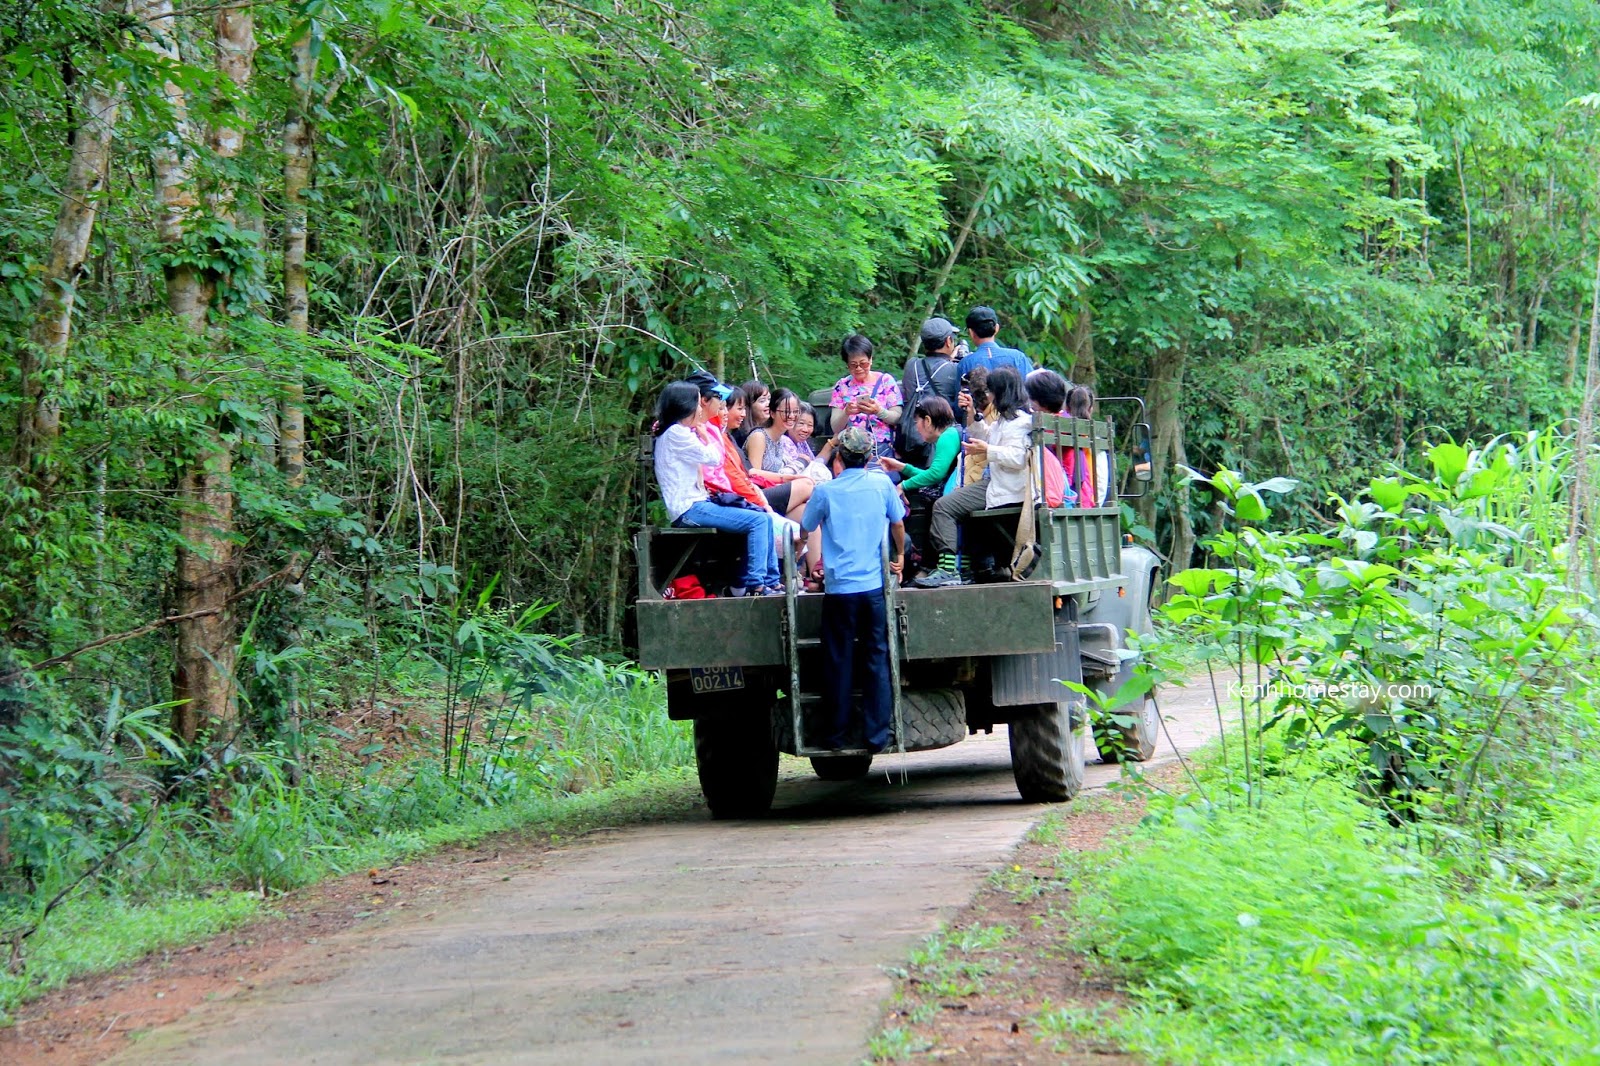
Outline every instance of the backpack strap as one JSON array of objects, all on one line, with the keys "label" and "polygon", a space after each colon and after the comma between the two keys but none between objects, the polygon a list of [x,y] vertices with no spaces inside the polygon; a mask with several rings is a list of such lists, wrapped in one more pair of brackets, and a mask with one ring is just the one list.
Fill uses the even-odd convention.
[{"label": "backpack strap", "polygon": [[932,378],[927,369],[927,357],[919,357],[915,365],[919,379],[911,396],[902,398],[906,405],[914,411],[917,404],[930,389],[932,385]]}]

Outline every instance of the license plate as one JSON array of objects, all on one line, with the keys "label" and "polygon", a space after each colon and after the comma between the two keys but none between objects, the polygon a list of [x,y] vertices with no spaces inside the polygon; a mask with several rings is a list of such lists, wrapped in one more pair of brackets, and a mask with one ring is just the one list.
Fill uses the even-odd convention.
[{"label": "license plate", "polygon": [[691,689],[693,693],[699,694],[734,691],[745,689],[745,684],[742,667],[690,668]]}]

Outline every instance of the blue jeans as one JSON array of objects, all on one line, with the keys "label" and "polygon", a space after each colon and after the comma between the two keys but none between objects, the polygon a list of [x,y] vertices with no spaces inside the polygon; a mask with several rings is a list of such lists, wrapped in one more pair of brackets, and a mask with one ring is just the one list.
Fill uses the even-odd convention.
[{"label": "blue jeans", "polygon": [[[892,723],[893,696],[885,593],[881,589],[859,593],[825,593],[822,606],[822,634],[824,654],[824,693],[832,735],[822,740],[823,747],[838,748],[849,746],[859,709],[863,744],[875,753],[887,746]],[[858,690],[860,694],[859,705],[852,695]]]},{"label": "blue jeans", "polygon": [[746,589],[757,589],[781,585],[781,580],[772,523],[766,511],[721,506],[706,500],[695,503],[676,520],[675,525],[707,528],[746,534],[746,555],[743,581]]}]

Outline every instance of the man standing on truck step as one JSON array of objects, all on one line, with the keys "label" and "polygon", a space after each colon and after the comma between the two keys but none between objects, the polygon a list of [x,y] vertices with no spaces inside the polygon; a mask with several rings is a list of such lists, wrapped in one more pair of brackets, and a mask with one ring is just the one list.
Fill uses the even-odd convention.
[{"label": "man standing on truck step", "polygon": [[886,531],[892,535],[890,571],[898,578],[903,566],[905,509],[893,484],[883,473],[864,469],[875,453],[873,437],[860,427],[848,427],[839,434],[832,464],[834,479],[818,486],[803,515],[803,531],[822,530],[825,585],[821,625],[824,659],[824,698],[830,732],[822,741],[823,748],[846,748],[855,707],[852,691],[859,686],[864,742],[868,751],[875,754],[889,747],[893,702],[881,544]]}]

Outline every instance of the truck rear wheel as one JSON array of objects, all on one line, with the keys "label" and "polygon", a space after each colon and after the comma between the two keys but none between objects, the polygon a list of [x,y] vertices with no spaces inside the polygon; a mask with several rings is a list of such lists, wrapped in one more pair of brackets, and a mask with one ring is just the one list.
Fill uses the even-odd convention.
[{"label": "truck rear wheel", "polygon": [[1027,802],[1052,803],[1070,800],[1080,791],[1084,778],[1085,764],[1079,724],[1069,701],[1036,705],[1033,713],[1013,719],[1008,726],[1013,773],[1020,795]]},{"label": "truck rear wheel", "polygon": [[873,756],[867,755],[814,756],[810,760],[813,770],[818,778],[825,781],[846,781],[859,779],[869,772]]},{"label": "truck rear wheel", "polygon": [[1124,742],[1119,754],[1122,760],[1142,762],[1151,758],[1155,752],[1161,727],[1156,693],[1152,691],[1145,694],[1137,708],[1131,707],[1123,709],[1120,713],[1134,715],[1134,725],[1118,728]]},{"label": "truck rear wheel", "polygon": [[770,723],[764,715],[719,715],[694,719],[694,737],[698,774],[703,794],[714,819],[735,819],[757,817],[769,811],[774,796],[778,769],[778,752],[772,738]]}]

